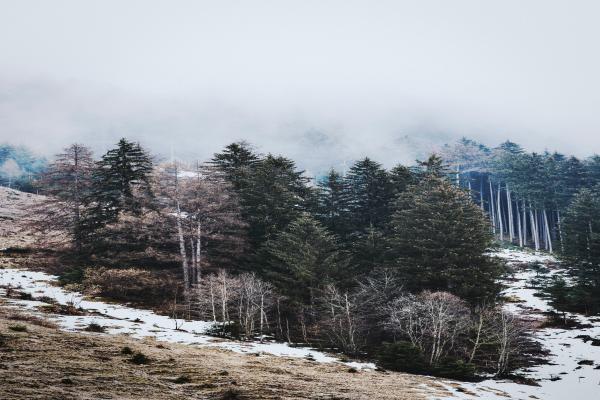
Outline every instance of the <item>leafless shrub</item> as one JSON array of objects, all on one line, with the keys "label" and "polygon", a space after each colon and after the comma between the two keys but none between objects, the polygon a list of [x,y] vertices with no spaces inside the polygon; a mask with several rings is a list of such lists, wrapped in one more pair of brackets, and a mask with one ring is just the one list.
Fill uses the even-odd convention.
[{"label": "leafless shrub", "polygon": [[413,345],[420,349],[423,354],[427,356],[430,365],[435,365],[454,348],[459,336],[467,332],[469,325],[469,311],[465,302],[456,296],[446,292],[432,292],[426,291],[416,296],[411,294],[402,296],[393,301],[389,306],[389,313],[388,328],[408,338]]},{"label": "leafless shrub", "polygon": [[209,275],[204,278],[200,284],[196,285],[194,304],[199,312],[201,318],[210,318],[216,323],[220,323],[225,330],[227,325],[237,323],[242,332],[247,338],[257,333],[262,334],[269,330],[270,318],[270,311],[273,307],[274,301],[272,286],[256,277],[253,273],[249,273],[233,276],[221,269],[217,274]]},{"label": "leafless shrub", "polygon": [[341,291],[333,285],[327,285],[322,291],[319,301],[322,309],[319,324],[321,329],[327,336],[330,342],[338,347],[345,352],[350,353],[356,353],[364,343],[365,323],[364,314],[361,313],[361,307],[360,298],[355,294],[345,291]]}]

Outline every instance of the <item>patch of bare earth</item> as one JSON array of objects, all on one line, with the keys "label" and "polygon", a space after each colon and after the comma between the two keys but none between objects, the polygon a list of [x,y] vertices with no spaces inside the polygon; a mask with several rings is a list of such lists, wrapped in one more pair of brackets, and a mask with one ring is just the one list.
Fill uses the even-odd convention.
[{"label": "patch of bare earth", "polygon": [[[318,363],[300,359],[293,359],[262,355],[244,355],[217,348],[200,348],[103,334],[63,332],[38,319],[29,320],[25,313],[0,304],[0,398],[7,399],[282,399],[423,399],[433,392],[444,393],[444,389],[429,378],[398,373],[370,372],[350,372],[348,366]],[[132,363],[133,354],[122,354],[126,346],[134,353],[139,352],[150,358],[148,364]]]}]

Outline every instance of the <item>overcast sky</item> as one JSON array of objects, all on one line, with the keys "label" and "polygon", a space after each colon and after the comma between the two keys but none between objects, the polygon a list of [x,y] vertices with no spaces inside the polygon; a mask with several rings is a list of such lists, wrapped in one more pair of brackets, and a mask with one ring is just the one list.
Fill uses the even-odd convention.
[{"label": "overcast sky", "polygon": [[581,156],[600,151],[600,1],[486,0],[393,1],[373,0],[226,1],[143,0],[61,1],[0,0],[0,142],[23,143],[48,154],[73,141],[82,141],[102,152],[121,135],[142,141],[154,151],[169,154],[171,145],[181,157],[206,157],[234,139],[247,139],[264,152],[281,152],[299,160],[303,166],[316,169],[369,154],[387,164],[412,160],[416,148],[422,148],[465,135],[493,146],[508,138],[536,151],[556,149]]}]

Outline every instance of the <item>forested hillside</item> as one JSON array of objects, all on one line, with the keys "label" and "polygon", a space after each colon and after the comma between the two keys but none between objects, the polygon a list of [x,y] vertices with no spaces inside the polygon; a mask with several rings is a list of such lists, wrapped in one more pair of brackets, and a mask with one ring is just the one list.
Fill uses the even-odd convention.
[{"label": "forested hillside", "polygon": [[33,209],[29,229],[38,233],[61,256],[61,280],[96,294],[157,307],[174,316],[214,321],[214,334],[248,339],[258,336],[334,349],[354,357],[376,359],[384,368],[470,379],[481,373],[505,375],[531,361],[538,347],[529,337],[530,327],[503,307],[501,278],[508,272],[502,261],[489,255],[495,240],[561,253],[572,263],[577,290],[559,281],[564,294],[580,293],[591,307],[597,302],[597,222],[600,157],[582,161],[557,154],[529,154],[509,141],[492,150],[466,139],[412,166],[398,165],[388,171],[370,157],[356,161],[345,174],[332,170],[317,182],[308,178],[293,161],[280,155],[260,154],[245,142],[232,143],[208,160],[189,165],[179,162],[159,163],[139,144],[123,139],[98,159],[85,145],[73,144],[56,156],[34,184],[48,198]]},{"label": "forested hillside", "polygon": [[33,179],[45,170],[47,160],[34,154],[25,147],[19,147],[6,144],[0,144],[0,186],[5,186],[25,191],[29,191],[33,190]]},{"label": "forested hillside", "polygon": [[558,298],[556,303],[566,308],[589,312],[597,312],[600,308],[600,272],[599,268],[600,235],[600,156],[594,155],[582,160],[575,157],[557,153],[527,153],[517,144],[508,141],[492,149],[468,139],[463,139],[457,143],[443,147],[442,156],[453,172],[450,176],[456,185],[467,190],[471,197],[487,214],[496,238],[516,245],[560,254],[572,270],[573,282],[571,288],[562,280],[551,282],[548,291]]}]

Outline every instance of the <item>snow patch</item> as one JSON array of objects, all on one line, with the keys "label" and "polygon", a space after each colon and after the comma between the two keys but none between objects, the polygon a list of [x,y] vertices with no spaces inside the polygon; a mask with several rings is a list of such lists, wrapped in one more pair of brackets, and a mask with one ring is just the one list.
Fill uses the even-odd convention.
[{"label": "snow patch", "polygon": [[[0,287],[13,287],[36,298],[47,297],[59,304],[76,306],[93,315],[46,315],[65,331],[80,331],[91,323],[102,325],[108,334],[125,334],[137,338],[152,337],[162,341],[189,345],[222,347],[238,353],[262,353],[278,356],[305,358],[324,363],[341,362],[337,357],[306,347],[292,347],[288,343],[266,342],[250,342],[220,341],[205,334],[213,325],[213,322],[176,319],[154,313],[153,311],[99,301],[85,299],[81,293],[67,291],[55,285],[58,277],[40,272],[15,269],[0,270]],[[49,304],[41,301],[8,299],[8,303],[26,309],[31,313],[41,314],[37,307]],[[348,366],[367,370],[376,368],[373,363],[343,362]],[[0,296],[6,297],[6,289],[0,289]]]}]

